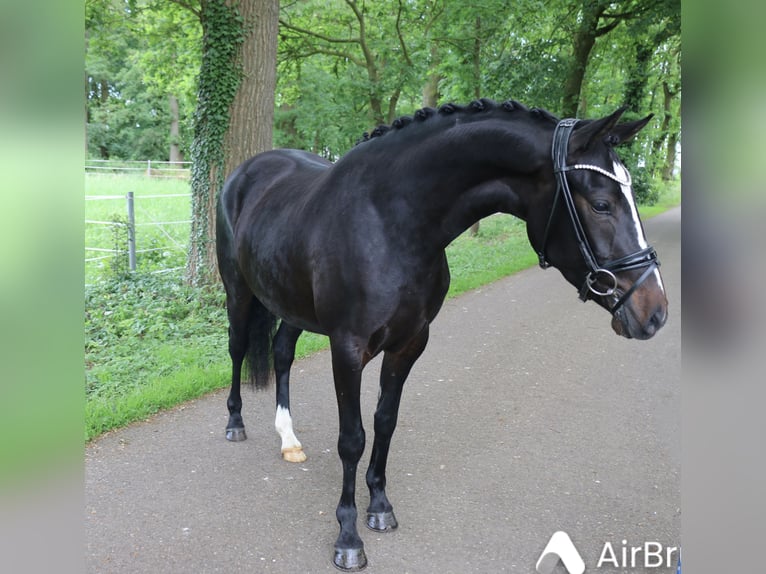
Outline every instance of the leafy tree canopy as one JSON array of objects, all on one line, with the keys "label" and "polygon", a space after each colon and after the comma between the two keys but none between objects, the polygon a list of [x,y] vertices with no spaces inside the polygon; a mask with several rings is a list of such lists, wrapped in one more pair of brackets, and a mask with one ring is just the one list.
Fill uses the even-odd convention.
[{"label": "leafy tree canopy", "polygon": [[[465,102],[479,96],[500,100],[511,98],[562,114],[571,95],[568,79],[579,64],[577,34],[593,36],[576,98],[578,115],[592,117],[603,115],[626,103],[634,117],[655,113],[655,118],[629,151],[631,169],[646,169],[646,178],[671,175],[680,129],[680,0],[535,0],[466,2],[454,0],[282,0],[280,18],[274,147],[297,147],[335,158],[350,148],[363,132],[427,104],[449,101]],[[182,147],[190,145],[190,119],[194,111],[201,54],[200,0],[87,0],[86,5],[86,83],[90,155],[100,157],[167,159],[169,117],[168,96],[179,99]],[[587,18],[596,18],[591,29],[586,29]]]}]

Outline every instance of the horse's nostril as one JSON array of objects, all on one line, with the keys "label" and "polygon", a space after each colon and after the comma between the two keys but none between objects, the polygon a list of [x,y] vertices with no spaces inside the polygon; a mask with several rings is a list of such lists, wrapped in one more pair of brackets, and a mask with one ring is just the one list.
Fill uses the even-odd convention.
[{"label": "horse's nostril", "polygon": [[667,317],[667,313],[664,307],[659,307],[649,317],[644,323],[640,333],[633,336],[639,339],[648,339],[654,336],[661,327],[665,324]]},{"label": "horse's nostril", "polygon": [[655,312],[650,318],[649,323],[650,330],[654,333],[662,327],[665,323],[667,318],[667,314],[664,308],[658,308]]}]

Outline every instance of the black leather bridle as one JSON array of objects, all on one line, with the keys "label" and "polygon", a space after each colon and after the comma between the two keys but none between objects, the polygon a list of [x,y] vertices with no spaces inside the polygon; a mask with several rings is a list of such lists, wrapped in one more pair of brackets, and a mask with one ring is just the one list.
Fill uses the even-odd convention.
[{"label": "black leather bridle", "polygon": [[[544,269],[551,267],[545,253],[556,210],[561,197],[573,226],[579,248],[589,271],[579,292],[580,299],[586,301],[590,293],[603,297],[614,296],[615,303],[609,310],[614,316],[634,292],[660,264],[655,250],[651,246],[620,258],[599,263],[590,245],[576,209],[573,197],[567,181],[566,172],[576,170],[588,170],[597,172],[623,185],[631,185],[629,173],[626,181],[617,175],[597,166],[586,164],[566,165],[569,138],[578,120],[574,119],[566,119],[559,122],[554,131],[552,147],[552,156],[557,187],[545,231],[542,247],[538,253],[540,267]],[[642,274],[625,293],[619,295],[615,273],[646,267]],[[600,282],[608,286],[600,291],[595,286]]]}]

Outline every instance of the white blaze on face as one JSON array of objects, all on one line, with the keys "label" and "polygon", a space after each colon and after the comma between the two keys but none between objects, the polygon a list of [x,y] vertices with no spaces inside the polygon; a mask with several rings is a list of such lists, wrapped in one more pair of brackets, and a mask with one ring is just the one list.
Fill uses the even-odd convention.
[{"label": "white blaze on face", "polygon": [[292,420],[289,410],[279,405],[276,410],[275,427],[282,440],[282,450],[296,448],[301,448],[301,444],[294,434]]},{"label": "white blaze on face", "polygon": [[[629,206],[632,220],[636,235],[636,239],[641,249],[648,249],[648,244],[640,221],[631,186],[630,185],[620,184],[621,190]],[[625,167],[618,161],[613,161],[613,169],[614,173],[620,180],[629,181],[629,175]],[[664,286],[658,269],[656,266],[653,273],[660,288],[665,293]]]}]

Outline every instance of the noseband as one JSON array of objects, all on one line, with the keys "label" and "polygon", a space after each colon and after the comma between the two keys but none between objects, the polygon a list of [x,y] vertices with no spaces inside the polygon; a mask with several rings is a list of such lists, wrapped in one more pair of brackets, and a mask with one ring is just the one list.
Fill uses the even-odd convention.
[{"label": "noseband", "polygon": [[[590,245],[577,212],[571,191],[566,176],[566,171],[587,170],[594,171],[611,179],[622,185],[631,185],[629,173],[626,180],[598,166],[585,164],[566,165],[568,142],[571,134],[578,120],[574,119],[565,119],[558,123],[553,134],[552,156],[557,187],[546,228],[542,248],[538,253],[540,266],[545,269],[551,265],[546,256],[546,248],[554,217],[560,198],[562,198],[572,223],[580,251],[589,271],[579,292],[580,299],[586,301],[590,293],[603,297],[614,296],[615,302],[609,311],[615,315],[633,293],[649,276],[656,267],[660,264],[655,251],[651,246],[623,257],[599,263]],[[618,292],[616,273],[646,267],[639,279],[624,293],[620,296]],[[598,282],[604,282],[608,286],[602,290],[597,289]]]}]

